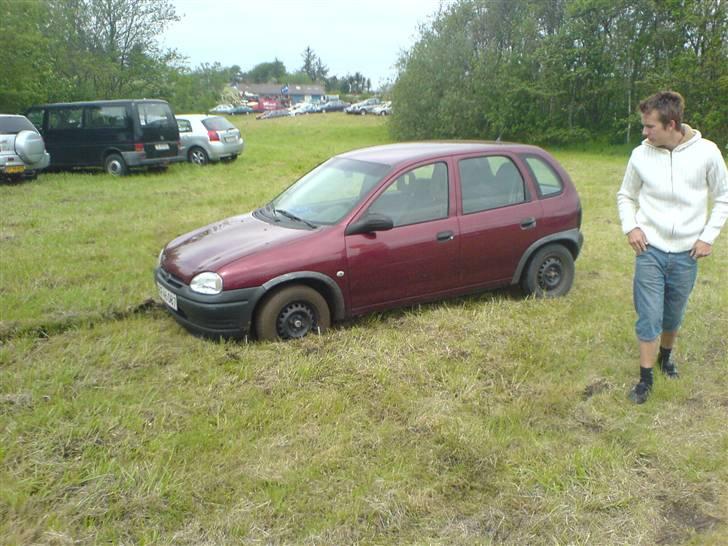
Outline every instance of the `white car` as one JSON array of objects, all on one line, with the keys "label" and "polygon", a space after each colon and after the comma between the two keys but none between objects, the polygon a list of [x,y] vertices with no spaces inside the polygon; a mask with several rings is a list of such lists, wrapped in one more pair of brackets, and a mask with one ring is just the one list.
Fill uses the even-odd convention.
[{"label": "white car", "polygon": [[0,178],[17,179],[23,178],[32,179],[37,176],[37,172],[47,167],[50,162],[50,156],[46,150],[44,140],[36,128],[26,117],[19,115],[10,115],[0,114]]},{"label": "white car", "polygon": [[183,147],[181,151],[189,162],[199,165],[204,165],[211,161],[228,160],[235,160],[244,148],[244,141],[241,136],[239,129],[226,119],[220,116],[200,114],[182,114],[176,116],[180,137]]}]

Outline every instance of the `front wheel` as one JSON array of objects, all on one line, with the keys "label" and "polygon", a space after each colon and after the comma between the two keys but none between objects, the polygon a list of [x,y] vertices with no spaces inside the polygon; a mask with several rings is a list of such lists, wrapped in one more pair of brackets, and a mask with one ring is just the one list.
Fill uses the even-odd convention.
[{"label": "front wheel", "polygon": [[559,244],[551,244],[545,246],[537,251],[530,260],[527,268],[522,278],[521,285],[524,291],[537,297],[558,297],[567,294],[571,288],[575,274],[574,259],[568,249]]},{"label": "front wheel", "polygon": [[109,174],[113,176],[123,176],[128,173],[128,169],[126,164],[122,156],[118,154],[109,154],[105,160],[104,165],[105,171]]},{"label": "front wheel", "polygon": [[283,288],[269,296],[263,303],[255,322],[255,328],[258,339],[267,341],[295,339],[300,338],[312,332],[325,331],[330,325],[330,312],[326,301],[320,293],[310,287],[301,285],[295,285]]}]

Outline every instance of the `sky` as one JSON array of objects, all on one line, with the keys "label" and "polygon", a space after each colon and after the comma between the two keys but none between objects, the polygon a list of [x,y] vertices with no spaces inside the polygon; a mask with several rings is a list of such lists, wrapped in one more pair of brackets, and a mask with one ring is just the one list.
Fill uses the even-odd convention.
[{"label": "sky", "polygon": [[444,0],[256,0],[171,0],[181,20],[168,26],[160,41],[161,46],[175,49],[187,58],[188,67],[194,68],[200,64],[218,62],[224,66],[238,65],[244,72],[263,62],[270,62],[277,58],[284,63],[288,72],[298,71],[303,64],[302,53],[308,45],[329,69],[328,76],[359,72],[370,79],[374,88],[378,88],[396,76],[395,65],[402,51],[408,50],[418,39],[420,25],[431,22]]}]

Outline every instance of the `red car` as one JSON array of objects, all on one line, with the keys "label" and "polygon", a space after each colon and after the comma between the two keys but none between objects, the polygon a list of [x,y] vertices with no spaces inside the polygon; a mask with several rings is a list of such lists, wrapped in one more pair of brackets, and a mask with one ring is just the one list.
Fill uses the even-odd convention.
[{"label": "red car", "polygon": [[297,338],[329,327],[331,322],[364,313],[520,283],[526,293],[544,297],[566,295],[574,281],[574,262],[582,245],[580,199],[567,173],[548,153],[538,147],[516,144],[468,142],[426,142],[377,146],[337,155],[312,170],[266,205],[248,214],[232,217],[176,238],[161,251],[155,277],[160,296],[175,319],[194,333],[235,338],[251,333],[264,340]]}]

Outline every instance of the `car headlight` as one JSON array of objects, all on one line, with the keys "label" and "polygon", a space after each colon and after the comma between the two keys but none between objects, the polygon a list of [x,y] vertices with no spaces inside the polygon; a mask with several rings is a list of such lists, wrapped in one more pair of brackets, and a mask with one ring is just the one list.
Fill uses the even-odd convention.
[{"label": "car headlight", "polygon": [[162,260],[164,253],[165,248],[163,247],[160,251],[159,255],[158,256],[158,267],[161,267],[162,265]]},{"label": "car headlight", "polygon": [[203,294],[219,294],[222,290],[223,284],[222,279],[218,274],[211,272],[203,272],[193,278],[190,284],[190,289],[195,292]]}]

